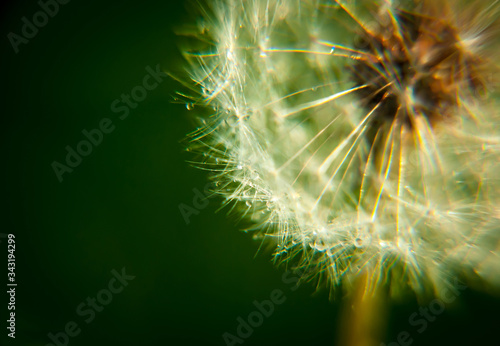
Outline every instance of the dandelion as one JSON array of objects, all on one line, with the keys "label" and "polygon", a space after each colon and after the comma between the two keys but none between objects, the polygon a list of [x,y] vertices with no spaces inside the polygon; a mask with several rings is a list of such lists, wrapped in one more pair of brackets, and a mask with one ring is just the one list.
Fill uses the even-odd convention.
[{"label": "dandelion", "polygon": [[498,285],[500,242],[500,106],[495,88],[499,58],[499,1],[423,1],[213,0],[204,10],[195,34],[196,48],[185,51],[191,82],[185,84],[189,91],[179,93],[179,100],[198,111],[201,126],[189,136],[189,149],[203,155],[197,166],[210,172],[215,192],[221,195],[228,210],[251,222],[256,238],[275,246],[275,257],[278,262],[291,263],[334,287],[364,276],[367,293],[389,282],[392,294],[408,286],[419,296],[436,294],[456,276],[480,279],[489,284]]}]

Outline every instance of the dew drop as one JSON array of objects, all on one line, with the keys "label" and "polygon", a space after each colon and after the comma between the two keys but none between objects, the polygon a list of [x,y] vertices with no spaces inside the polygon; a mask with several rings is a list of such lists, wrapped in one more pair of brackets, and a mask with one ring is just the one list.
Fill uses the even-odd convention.
[{"label": "dew drop", "polygon": [[194,108],[194,104],[192,103],[187,103],[186,106],[187,110],[192,110]]},{"label": "dew drop", "polygon": [[321,252],[322,252],[328,249],[328,246],[326,245],[322,242],[315,242],[312,247],[317,250]]},{"label": "dew drop", "polygon": [[354,242],[355,246],[358,248],[362,247],[363,245],[363,240],[360,238],[356,238]]}]

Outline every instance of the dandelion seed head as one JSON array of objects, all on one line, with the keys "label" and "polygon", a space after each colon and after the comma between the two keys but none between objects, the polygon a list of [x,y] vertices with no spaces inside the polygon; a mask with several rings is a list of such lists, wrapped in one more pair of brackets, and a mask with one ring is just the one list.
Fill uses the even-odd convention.
[{"label": "dandelion seed head", "polygon": [[395,286],[409,286],[419,295],[447,284],[452,276],[472,272],[491,284],[499,283],[493,274],[499,265],[500,231],[499,227],[500,183],[497,172],[500,167],[500,123],[497,97],[478,97],[480,89],[492,93],[491,72],[496,70],[498,61],[490,59],[485,52],[498,51],[496,20],[500,5],[495,1],[483,7],[442,5],[429,1],[361,1],[355,8],[350,1],[283,0],[215,0],[203,11],[205,20],[197,35],[204,44],[202,50],[186,52],[192,93],[182,94],[190,108],[212,110],[190,137],[190,150],[201,154],[200,168],[208,170],[227,209],[250,221],[258,239],[276,246],[275,257],[278,262],[293,263],[334,286],[368,273],[367,292],[386,281]]}]

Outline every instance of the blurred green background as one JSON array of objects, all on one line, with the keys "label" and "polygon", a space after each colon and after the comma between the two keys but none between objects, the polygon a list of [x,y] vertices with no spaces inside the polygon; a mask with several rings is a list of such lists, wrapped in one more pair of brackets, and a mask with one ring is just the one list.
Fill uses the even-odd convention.
[{"label": "blurred green background", "polygon": [[[170,102],[179,85],[166,77],[123,121],[110,108],[112,102],[142,83],[146,66],[161,65],[162,69],[175,72],[183,67],[173,28],[190,19],[190,4],[182,1],[74,0],[60,6],[59,11],[27,44],[20,44],[17,55],[7,37],[10,31],[21,35],[22,17],[30,18],[41,9],[37,1],[22,1],[2,4],[2,131],[3,183],[2,234],[16,234],[17,281],[16,340],[7,338],[7,293],[0,301],[0,344],[33,346],[51,344],[48,334],[62,332],[69,321],[75,321],[81,330],[79,335],[69,338],[67,345],[224,345],[223,332],[236,333],[238,315],[245,318],[254,310],[253,301],[267,299],[275,288],[283,291],[287,300],[243,342],[247,345],[334,345],[342,317],[342,296],[331,302],[325,288],[316,292],[313,284],[305,284],[295,291],[282,280],[283,268],[274,268],[268,251],[257,253],[258,245],[222,212],[215,213],[220,201],[214,199],[186,224],[179,210],[179,204],[193,205],[194,189],[202,190],[206,183],[205,174],[189,167],[181,140],[194,127],[187,107]],[[416,301],[394,302],[388,317],[387,345],[402,331],[408,330],[414,339],[412,345],[437,345],[500,344],[498,336],[500,300],[466,289],[460,303],[448,308],[421,335],[408,322],[408,317],[419,309]],[[97,128],[102,118],[110,118],[116,127],[72,172],[63,175],[63,182],[59,182],[51,166],[53,160],[64,164],[67,145],[74,148],[84,137],[81,131]],[[76,312],[77,306],[109,285],[113,269],[136,277],[88,324]],[[5,288],[7,247],[5,238],[0,238],[1,281]]]}]

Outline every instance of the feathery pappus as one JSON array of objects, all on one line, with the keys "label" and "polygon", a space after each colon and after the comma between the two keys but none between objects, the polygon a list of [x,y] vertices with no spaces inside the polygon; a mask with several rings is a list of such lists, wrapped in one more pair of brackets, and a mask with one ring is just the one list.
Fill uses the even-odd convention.
[{"label": "feathery pappus", "polygon": [[196,41],[185,51],[190,81],[183,82],[189,91],[179,93],[179,100],[197,111],[201,126],[189,136],[188,149],[200,154],[199,167],[209,171],[214,182],[214,191],[222,196],[226,207],[252,223],[256,238],[275,246],[275,259],[307,270],[313,276],[334,286],[366,274],[368,292],[382,283],[390,283],[393,293],[401,287],[411,287],[417,295],[436,294],[456,276],[479,280],[495,287],[500,286],[500,112],[498,88],[500,53],[500,1],[480,1],[380,0],[376,1],[262,0],[212,0],[201,10],[202,16],[192,34]]}]

